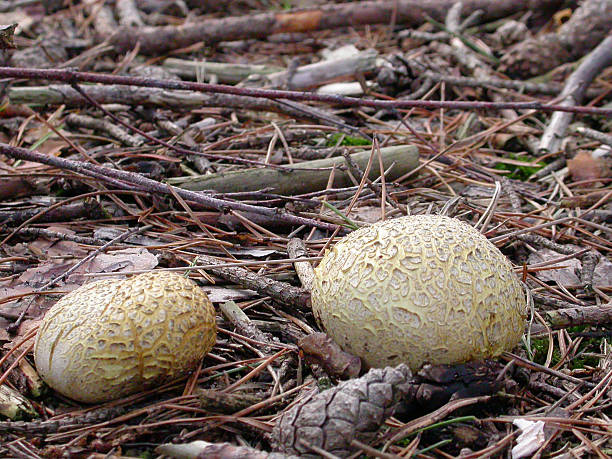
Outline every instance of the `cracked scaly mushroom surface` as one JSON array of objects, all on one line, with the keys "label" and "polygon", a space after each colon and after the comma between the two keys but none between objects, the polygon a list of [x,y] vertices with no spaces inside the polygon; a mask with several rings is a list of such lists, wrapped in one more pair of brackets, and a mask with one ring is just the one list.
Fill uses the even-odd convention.
[{"label": "cracked scaly mushroom surface", "polygon": [[327,333],[345,350],[362,358],[368,367],[382,367],[406,363],[414,370],[426,363],[451,364],[495,356],[515,346],[523,333],[526,310],[525,295],[508,259],[484,236],[467,224],[453,218],[435,215],[416,215],[389,220],[356,230],[336,244],[325,256],[316,269],[312,295],[312,305],[315,316]]},{"label": "cracked scaly mushroom surface", "polygon": [[123,280],[104,280],[87,284],[67,294],[48,311],[41,324],[36,339],[34,352],[37,371],[49,386],[66,396],[79,401],[91,403],[116,399],[181,377],[194,368],[215,343],[216,335],[215,313],[212,304],[205,293],[191,280],[170,272],[155,271]]}]

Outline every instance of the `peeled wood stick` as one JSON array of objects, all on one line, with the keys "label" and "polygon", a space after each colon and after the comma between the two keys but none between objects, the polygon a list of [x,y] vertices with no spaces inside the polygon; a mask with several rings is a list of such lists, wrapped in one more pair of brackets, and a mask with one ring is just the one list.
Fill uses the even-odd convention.
[{"label": "peeled wood stick", "polygon": [[[333,125],[344,125],[343,119],[331,113],[323,107],[313,107],[294,101],[290,103],[257,97],[241,96],[230,94],[205,94],[194,91],[175,90],[147,87],[137,87],[125,85],[84,85],[80,88],[89,96],[100,104],[112,104],[117,103],[131,105],[157,106],[187,110],[205,107],[220,107],[251,110],[277,112],[297,119],[318,122],[326,122]],[[12,87],[9,91],[8,98],[12,104],[23,104],[37,106],[63,104],[70,108],[75,107],[88,106],[88,101],[69,85],[49,85],[43,86]]]},{"label": "peeled wood stick", "polygon": [[[313,87],[325,82],[352,75],[372,71],[376,68],[376,60],[378,53],[374,50],[370,49],[356,54],[323,61],[298,67],[294,72],[278,67],[271,66],[198,61],[169,58],[164,61],[163,67],[183,78],[196,79],[198,73],[216,77],[219,83],[236,84],[251,76],[251,82],[269,83],[265,86],[277,88],[285,86],[294,90]],[[257,79],[253,80],[254,75]]]},{"label": "peeled wood stick", "polygon": [[[612,64],[612,34],[606,38],[591,52],[587,55],[578,67],[566,81],[564,89],[561,95],[562,99],[561,104],[572,106],[580,105],[582,103],[586,89],[597,75],[607,67]],[[545,153],[560,151],[563,140],[565,138],[567,129],[573,118],[572,114],[568,113],[554,112],[542,136],[538,150]],[[612,3],[608,2],[610,8]]]},{"label": "peeled wood stick", "polygon": [[336,79],[354,75],[358,73],[364,73],[372,71],[376,68],[376,59],[378,53],[374,50],[370,49],[365,51],[352,55],[323,61],[299,67],[293,72],[286,70],[273,74],[267,76],[270,87],[281,87],[285,86],[294,90],[305,89],[317,86],[324,82],[336,80]]},{"label": "peeled wood stick", "polygon": [[[141,54],[161,54],[201,42],[208,45],[216,42],[258,38],[265,38],[272,34],[283,33],[304,32],[370,24],[404,24],[408,27],[418,26],[424,22],[426,16],[430,16],[439,21],[443,19],[455,0],[424,1],[420,0],[391,0],[387,1],[368,1],[327,5],[319,8],[257,14],[234,17],[215,18],[177,26],[145,27],[121,27],[109,40],[118,53],[131,50],[139,42]],[[463,2],[466,14],[480,8],[484,11],[481,20],[485,22],[509,16],[536,7],[540,11],[561,4],[559,0],[524,1],[508,0],[467,0]]]},{"label": "peeled wood stick", "polygon": [[217,62],[211,62],[192,60],[188,60],[173,58],[168,58],[163,63],[163,67],[172,73],[184,78],[196,79],[199,73],[208,76],[214,76],[219,83],[234,84],[241,82],[251,75],[267,75],[283,71],[281,67],[270,66],[266,65],[244,64]]},{"label": "peeled wood stick", "polygon": [[[312,290],[312,286],[314,279],[314,269],[309,261],[301,261],[299,262],[294,262],[294,268],[302,284],[303,289],[309,292]],[[287,244],[287,253],[292,258],[309,257],[308,251],[303,240],[298,238],[292,238]]]},{"label": "peeled wood stick", "polygon": [[[221,193],[244,191],[254,191],[266,188],[272,188],[273,192],[285,195],[293,195],[311,192],[325,189],[332,166],[336,167],[333,187],[346,187],[352,185],[348,173],[337,168],[344,165],[344,158],[340,156],[331,158],[309,161],[293,165],[294,170],[264,169],[260,168],[218,173],[209,175],[190,177],[181,177],[168,180],[171,184],[178,185],[185,189],[194,191],[211,190]],[[416,146],[410,145],[383,147],[381,151],[384,170],[391,169],[386,177],[390,182],[418,167],[418,150]],[[372,151],[356,152],[351,157],[361,169],[365,169]],[[380,176],[380,169],[372,167],[368,178],[374,180]]]}]

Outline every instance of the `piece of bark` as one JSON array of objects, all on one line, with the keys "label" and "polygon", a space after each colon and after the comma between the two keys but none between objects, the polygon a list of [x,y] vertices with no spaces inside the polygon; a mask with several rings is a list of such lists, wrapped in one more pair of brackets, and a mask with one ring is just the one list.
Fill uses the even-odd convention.
[{"label": "piece of bark", "polygon": [[67,116],[65,120],[69,126],[78,128],[80,127],[102,132],[107,134],[123,143],[125,145],[135,147],[143,144],[143,139],[129,134],[126,130],[109,120],[100,119],[85,115],[79,115],[74,113]]},{"label": "piece of bark", "polygon": [[[25,359],[21,359],[15,368],[13,368],[8,375],[8,380],[21,394],[28,393],[34,397],[40,397],[45,389],[44,383],[32,365]],[[7,371],[14,362],[16,358],[13,354],[0,366],[0,374],[5,371]]]},{"label": "piece of bark", "polygon": [[7,24],[0,25],[0,49],[12,49],[16,48],[14,41],[14,34],[15,30],[18,24],[14,23],[16,24],[11,24],[7,25]]},{"label": "piece of bark", "polygon": [[322,367],[329,376],[336,379],[349,379],[357,377],[361,370],[361,362],[360,358],[344,351],[326,333],[313,333],[304,337],[298,341],[298,345],[303,354],[306,361],[310,364],[316,364]]},{"label": "piece of bark", "polygon": [[0,201],[8,200],[26,196],[31,196],[35,194],[48,194],[49,192],[51,180],[38,177],[19,176],[14,178],[3,178],[0,182]]},{"label": "piece of bark", "polygon": [[612,201],[612,193],[608,190],[601,190],[592,192],[585,195],[571,196],[563,198],[559,201],[559,206],[563,208],[586,208],[591,206],[597,203],[601,200],[603,200],[601,204],[605,204]]},{"label": "piece of bark", "polygon": [[[292,165],[293,170],[263,169],[251,169],[218,173],[209,175],[170,179],[168,183],[176,184],[182,188],[193,191],[212,190],[221,193],[241,191],[254,191],[266,188],[272,188],[273,192],[285,195],[301,194],[325,189],[332,167],[338,167],[344,164],[344,157],[334,157],[326,159],[315,160]],[[394,164],[386,177],[387,181],[392,181],[418,167],[418,150],[416,146],[409,145],[380,148],[385,171]],[[338,168],[335,173],[333,187],[340,188],[352,185],[348,173]],[[370,150],[350,155],[361,169],[365,169],[371,154]],[[380,167],[371,167],[369,178],[373,181],[380,176]]]},{"label": "piece of bark", "polygon": [[512,77],[527,78],[545,73],[561,64],[579,59],[594,48],[609,34],[612,21],[612,0],[586,0],[576,10],[567,22],[561,26],[556,33],[550,33],[531,38],[519,43],[503,55],[500,70]]},{"label": "piece of bark", "polygon": [[95,0],[84,0],[83,2],[88,15],[91,19],[97,36],[102,40],[103,40],[112,35],[116,31],[118,26],[115,20],[112,9],[104,3],[101,3]]},{"label": "piece of bark", "polygon": [[3,383],[0,387],[0,415],[8,418],[12,420],[20,420],[26,418],[30,418],[35,416],[36,412],[30,402],[18,392]]},{"label": "piece of bark", "polygon": [[378,53],[374,50],[370,49],[351,56],[327,60],[299,67],[294,71],[286,70],[276,73],[268,75],[264,80],[269,83],[265,87],[280,88],[285,87],[292,90],[300,90],[314,87],[326,82],[353,75],[373,71],[376,66],[376,60]]},{"label": "piece of bark", "polygon": [[20,67],[25,68],[29,67],[38,68],[56,68],[61,63],[65,62],[68,58],[68,53],[66,45],[66,40],[57,36],[45,37],[44,46],[40,46],[20,47],[13,52],[10,57],[10,65],[13,67]]},{"label": "piece of bark", "polygon": [[[425,2],[418,0],[369,1],[333,4],[311,9],[264,13],[253,15],[209,19],[179,26],[147,27],[137,28],[121,27],[109,40],[119,54],[132,49],[136,43],[140,43],[140,52],[144,54],[161,54],[201,42],[208,45],[223,41],[230,41],[255,38],[265,38],[272,34],[285,33],[295,33],[372,24],[385,24],[394,23],[412,27],[422,24],[427,16],[442,21],[455,0],[440,0],[433,2]],[[480,20],[486,22],[509,16],[519,12],[534,8],[541,10],[559,6],[562,2],[558,0],[527,1],[521,2],[514,0],[471,0],[463,2],[465,11],[470,12],[481,8],[484,12]]]},{"label": "piece of bark", "polygon": [[576,126],[571,130],[586,137],[592,139],[597,140],[603,144],[612,147],[612,135],[606,134],[602,132],[582,126]]},{"label": "piece of bark", "polygon": [[139,27],[144,25],[144,22],[134,0],[116,0],[115,5],[116,10],[119,20],[119,25],[124,26]]},{"label": "piece of bark", "polygon": [[[529,255],[529,262],[534,261],[537,266],[530,266],[530,269],[536,269],[551,265],[559,268],[551,271],[542,271],[535,274],[539,279],[546,282],[557,281],[562,285],[582,283],[582,286],[586,289],[592,289],[595,270],[601,258],[600,254],[594,250],[579,250],[574,246],[570,246],[557,243],[536,234],[522,234],[517,236],[518,239],[533,246],[538,246],[546,248],[548,250],[539,250]],[[556,263],[550,263],[555,259],[559,259],[561,254],[568,256]],[[580,276],[580,281],[576,282],[571,282],[577,278],[578,273]],[[564,269],[562,264],[568,265]]]}]

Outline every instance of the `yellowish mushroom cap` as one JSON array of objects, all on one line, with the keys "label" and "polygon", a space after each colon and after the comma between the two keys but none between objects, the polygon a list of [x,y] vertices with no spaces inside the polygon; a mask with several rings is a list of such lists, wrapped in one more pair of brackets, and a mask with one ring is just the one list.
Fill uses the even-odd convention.
[{"label": "yellowish mushroom cap", "polygon": [[193,282],[180,275],[162,271],[155,271],[123,280],[104,280],[87,284],[67,294],[48,311],[40,325],[35,344],[34,354],[37,371],[48,385],[69,398],[88,403],[101,402],[119,398],[181,377],[193,370],[216,341],[215,310],[206,294]]},{"label": "yellowish mushroom cap", "polygon": [[392,219],[359,229],[341,240],[327,253],[316,269],[312,295],[313,313],[326,332],[347,351],[362,358],[368,367],[383,367],[406,362],[414,371],[426,363],[439,364],[453,364],[495,356],[514,347],[520,339],[524,330],[526,307],[524,291],[507,258],[481,234],[470,226],[456,219],[434,215],[420,215]]}]

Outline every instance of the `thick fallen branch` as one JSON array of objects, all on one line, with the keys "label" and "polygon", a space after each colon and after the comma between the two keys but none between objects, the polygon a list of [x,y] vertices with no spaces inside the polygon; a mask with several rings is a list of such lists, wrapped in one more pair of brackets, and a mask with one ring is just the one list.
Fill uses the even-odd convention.
[{"label": "thick fallen branch", "polygon": [[[254,191],[267,188],[272,188],[274,193],[289,195],[300,194],[325,189],[332,167],[336,166],[333,187],[340,188],[352,185],[348,173],[337,168],[344,165],[344,157],[335,157],[326,159],[315,160],[292,165],[293,170],[261,169],[262,168],[225,172],[208,175],[170,179],[168,183],[179,185],[184,189],[196,191],[205,190],[213,190],[220,193],[243,191]],[[418,149],[414,146],[405,145],[382,148],[381,153],[384,170],[391,168],[386,178],[391,181],[415,169],[418,165]],[[350,155],[362,170],[366,168],[371,152],[365,151]],[[369,178],[374,180],[380,176],[380,167],[371,167]]]},{"label": "thick fallen branch", "polygon": [[[455,0],[423,1],[419,0],[368,1],[329,5],[319,8],[286,12],[275,12],[200,21],[180,26],[173,26],[130,28],[121,28],[111,37],[110,42],[119,53],[131,50],[139,42],[141,54],[162,54],[172,50],[186,47],[202,41],[208,45],[219,42],[255,38],[265,38],[272,34],[281,33],[303,32],[372,24],[404,24],[408,27],[418,26],[425,21],[426,15],[442,21]],[[480,20],[488,21],[509,16],[536,7],[540,10],[561,5],[559,0],[527,1],[505,0],[471,0],[463,2],[465,11],[469,12],[479,9],[485,10]]]},{"label": "thick fallen branch", "polygon": [[296,225],[303,225],[314,226],[330,230],[336,230],[336,225],[296,216],[274,208],[260,207],[233,201],[228,201],[211,197],[205,194],[186,190],[149,179],[137,174],[109,168],[92,164],[45,155],[37,152],[0,143],[0,153],[15,158],[49,165],[63,169],[71,170],[78,173],[105,181],[109,181],[115,185],[126,184],[122,188],[141,190],[168,195],[179,195],[185,200],[194,202],[206,207],[222,211],[229,209],[246,211],[268,216],[280,222],[285,222]]},{"label": "thick fallen branch", "polygon": [[235,84],[243,81],[250,77],[249,83],[277,88],[286,87],[294,90],[311,88],[326,82],[348,77],[360,73],[375,71],[378,53],[373,48],[365,51],[358,53],[301,66],[293,71],[268,66],[194,61],[171,58],[165,60],[163,66],[172,73],[184,78],[195,80],[200,73],[206,76],[214,76],[218,82],[228,84]]},{"label": "thick fallen branch", "polygon": [[502,57],[502,67],[499,69],[513,77],[524,78],[542,74],[564,63],[574,61],[581,58],[596,46],[609,34],[612,21],[612,5],[610,0],[587,0],[581,4],[566,23],[562,25],[556,33],[543,34],[535,38],[529,38],[519,43]]},{"label": "thick fallen branch", "polygon": [[393,108],[398,109],[416,107],[430,109],[463,109],[500,110],[508,108],[523,110],[534,109],[548,112],[559,111],[606,116],[612,116],[612,109],[588,107],[570,107],[562,105],[545,104],[541,102],[495,102],[461,101],[407,100],[390,100],[368,99],[298,91],[290,91],[271,89],[250,88],[183,81],[103,74],[50,69],[0,67],[0,77],[35,79],[43,79],[68,83],[82,82],[125,85],[155,88],[190,90],[219,94],[226,94],[273,99],[285,104],[289,101],[304,101],[330,103],[349,107],[360,106],[373,107],[383,109]]},{"label": "thick fallen branch", "polygon": [[237,267],[224,267],[224,262],[212,257],[204,255],[200,255],[198,259],[200,263],[210,265],[220,265],[222,266],[207,269],[217,276],[246,288],[257,290],[260,294],[269,296],[278,302],[292,307],[299,310],[306,311],[310,311],[310,293],[298,287],[294,287],[288,283],[261,276],[245,268]]},{"label": "thick fallen branch", "polygon": [[[264,98],[225,94],[207,94],[191,91],[181,91],[144,87],[137,87],[125,85],[84,85],[80,88],[94,100],[101,104],[125,104],[133,106],[139,105],[189,110],[205,107],[215,107],[276,112],[296,119],[319,122],[327,124],[343,125],[344,121],[339,117],[323,109],[304,105],[297,102],[288,103]],[[8,96],[12,104],[25,104],[34,106],[55,105],[64,105],[68,107],[84,107],[89,105],[88,101],[69,85],[49,85],[45,86],[11,87]],[[324,123],[327,119],[332,123]]]},{"label": "thick fallen branch", "polygon": [[[540,312],[541,316],[545,319],[551,329],[556,330],[574,326],[587,325],[597,326],[612,323],[612,303],[599,306],[591,306],[570,308]],[[531,329],[531,333],[535,335],[546,332],[547,327],[540,324],[536,324]]]},{"label": "thick fallen branch", "polygon": [[[607,67],[612,64],[612,34],[601,42],[592,52],[587,55],[579,66],[566,81],[563,92],[561,94],[562,99],[560,103],[565,105],[572,106],[579,105],[582,103],[586,89],[597,75]],[[565,137],[566,131],[573,117],[570,113],[554,112],[543,134],[540,142],[539,151],[543,153],[556,152],[560,150],[562,141]],[[612,2],[607,2],[609,3],[612,8]]]}]

